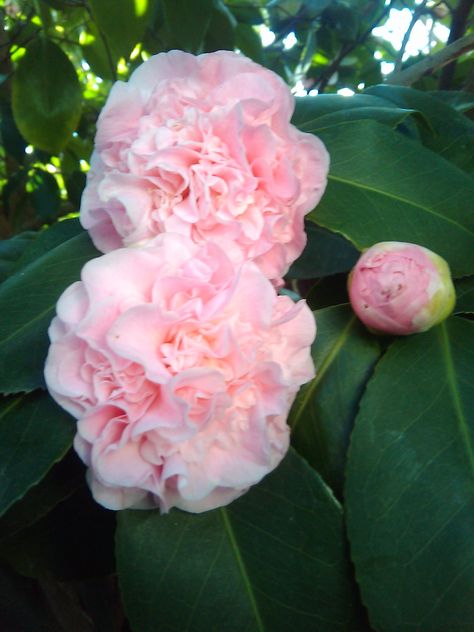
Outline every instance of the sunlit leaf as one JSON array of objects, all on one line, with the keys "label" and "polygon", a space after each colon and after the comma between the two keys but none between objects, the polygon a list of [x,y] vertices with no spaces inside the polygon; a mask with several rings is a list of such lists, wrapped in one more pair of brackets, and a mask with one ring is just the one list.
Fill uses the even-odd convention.
[{"label": "sunlit leaf", "polygon": [[26,52],[19,62],[13,77],[12,92],[12,103],[15,120],[20,132],[27,141],[41,149],[54,153],[60,151],[68,141],[79,122],[82,106],[82,90],[74,68],[68,57],[57,44],[43,37],[38,37],[28,45]]},{"label": "sunlit leaf", "polygon": [[458,276],[474,273],[474,216],[471,203],[474,198],[474,181],[461,170],[416,142],[407,140],[400,134],[372,121],[360,121],[332,126],[318,132],[332,156],[327,190],[321,202],[308,217],[316,223],[347,236],[360,250],[377,242],[391,240],[413,242],[434,250],[448,261],[454,274]]}]

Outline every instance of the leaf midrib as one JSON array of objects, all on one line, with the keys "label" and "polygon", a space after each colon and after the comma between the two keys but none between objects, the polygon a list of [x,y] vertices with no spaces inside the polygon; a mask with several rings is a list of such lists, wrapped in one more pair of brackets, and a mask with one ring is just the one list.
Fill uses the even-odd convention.
[{"label": "leaf midrib", "polygon": [[302,416],[302,414],[322,379],[338,355],[349,335],[352,328],[357,320],[354,314],[344,328],[337,339],[331,347],[320,367],[316,376],[305,391],[300,404],[291,424],[291,431],[294,432]]},{"label": "leaf midrib", "polygon": [[233,551],[242,580],[248,596],[252,611],[253,611],[258,632],[265,632],[265,628],[259,611],[256,598],[243,560],[236,539],[226,508],[221,508],[220,511],[225,531],[228,537],[232,551]]},{"label": "leaf midrib", "polygon": [[350,180],[330,173],[327,180],[331,180],[378,194],[417,208],[440,219],[457,227],[462,231],[466,232],[469,236],[474,237],[474,232],[471,231],[451,218],[436,212],[432,208],[424,206],[419,203],[401,196],[394,195],[386,190],[381,190],[362,183],[355,180]]},{"label": "leaf midrib", "polygon": [[474,453],[471,441],[470,431],[464,411],[463,405],[453,360],[450,342],[445,321],[439,326],[439,330],[441,341],[441,349],[445,360],[447,384],[450,391],[462,441],[465,448],[471,471],[474,478]]}]

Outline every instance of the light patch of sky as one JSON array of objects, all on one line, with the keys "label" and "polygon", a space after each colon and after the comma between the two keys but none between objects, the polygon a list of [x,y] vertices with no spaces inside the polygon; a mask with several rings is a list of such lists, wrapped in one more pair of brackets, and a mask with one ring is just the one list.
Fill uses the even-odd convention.
[{"label": "light patch of sky", "polygon": [[290,32],[283,40],[284,49],[289,50],[294,47],[298,40],[297,39],[294,32]]},{"label": "light patch of sky", "polygon": [[[403,61],[412,56],[416,56],[420,53],[426,54],[436,45],[436,41],[446,43],[449,35],[449,29],[445,26],[436,22],[429,18],[417,21],[412,30],[403,55]],[[408,8],[400,9],[391,9],[387,21],[381,26],[375,28],[372,32],[374,36],[382,38],[391,43],[395,50],[400,50],[404,36],[412,21],[412,13]],[[275,40],[275,35],[266,25],[257,27],[264,47],[270,46]],[[283,40],[283,45],[286,50],[291,49],[298,42],[294,32],[290,32]],[[301,81],[298,81],[292,90],[294,96],[304,96],[308,94]],[[381,61],[381,72],[385,75],[390,74],[394,69],[394,63]],[[337,92],[348,96],[351,91],[347,88],[343,88]],[[381,60],[382,54],[378,51],[373,55],[376,59]],[[424,0],[416,0],[416,4],[421,4]],[[310,94],[317,94],[317,90],[312,90]],[[385,0],[385,5],[389,4],[390,0]]]},{"label": "light patch of sky", "polygon": [[267,47],[273,43],[276,37],[274,33],[264,24],[263,24],[258,27],[258,29],[263,47]]},{"label": "light patch of sky", "polygon": [[[416,56],[421,52],[427,54],[430,50],[430,40],[432,48],[435,44],[430,36],[430,31],[437,40],[445,43],[449,35],[449,29],[445,26],[438,23],[434,23],[430,17],[425,19],[417,21],[413,28],[408,41],[406,45],[403,57],[403,62],[411,56]],[[382,38],[391,43],[396,50],[400,50],[403,40],[405,34],[410,25],[412,18],[412,12],[407,8],[399,10],[395,9],[391,9],[387,21],[381,26],[375,28],[372,32],[374,36]]]}]

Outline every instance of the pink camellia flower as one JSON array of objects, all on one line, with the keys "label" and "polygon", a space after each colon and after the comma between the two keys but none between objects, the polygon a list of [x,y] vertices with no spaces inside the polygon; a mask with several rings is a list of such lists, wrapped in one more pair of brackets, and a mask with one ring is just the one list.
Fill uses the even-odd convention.
[{"label": "pink camellia flower", "polygon": [[234,263],[254,260],[266,276],[277,283],[304,248],[306,238],[303,226],[304,215],[314,208],[325,190],[329,159],[323,143],[313,135],[301,132],[289,123],[294,107],[293,98],[287,86],[277,75],[242,56],[226,51],[195,56],[178,50],[153,56],[133,73],[128,83],[116,82],[98,120],[95,148],[81,205],[81,223],[90,233],[96,247],[105,253],[123,246],[142,244],[160,233],[176,232],[189,237],[196,243],[213,241],[223,248]]},{"label": "pink camellia flower", "polygon": [[45,369],[46,384],[53,398],[78,420],[75,448],[89,468],[89,482],[96,501],[111,509],[159,506],[163,512],[173,506],[199,513],[232,501],[276,467],[288,449],[289,430],[285,419],[299,386],[313,377],[314,369],[309,349],[315,335],[314,317],[303,300],[295,304],[286,296],[277,296],[275,289],[252,261],[237,268],[215,244],[198,245],[183,236],[164,233],[141,248],[119,249],[86,263],[80,281],[73,284],[61,295],[49,332],[51,343]]},{"label": "pink camellia flower", "polygon": [[349,295],[352,306],[358,317],[369,327],[376,331],[389,334],[402,335],[425,331],[446,318],[452,311],[455,301],[455,293],[448,265],[445,260],[430,250],[415,244],[400,242],[380,242],[364,252],[356,264],[349,278]]}]

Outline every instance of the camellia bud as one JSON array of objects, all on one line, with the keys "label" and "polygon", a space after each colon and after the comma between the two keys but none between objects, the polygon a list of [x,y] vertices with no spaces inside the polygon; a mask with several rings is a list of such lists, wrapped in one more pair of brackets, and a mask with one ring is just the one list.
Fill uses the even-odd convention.
[{"label": "camellia bud", "polygon": [[400,242],[381,242],[371,247],[363,253],[349,276],[348,286],[350,301],[355,312],[364,324],[377,332],[389,334],[404,335],[425,331],[444,320],[453,310],[455,302],[455,292],[448,265],[445,260],[430,250],[415,244]]}]

